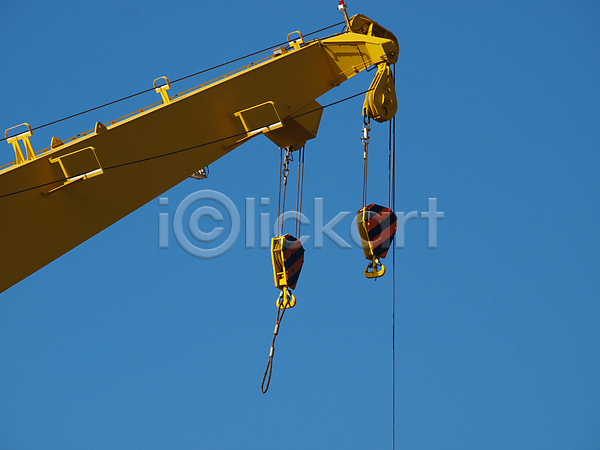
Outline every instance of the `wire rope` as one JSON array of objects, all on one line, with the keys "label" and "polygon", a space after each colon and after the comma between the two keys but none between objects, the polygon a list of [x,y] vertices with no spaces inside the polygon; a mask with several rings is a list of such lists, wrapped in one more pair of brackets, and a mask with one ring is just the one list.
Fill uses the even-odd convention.
[{"label": "wire rope", "polygon": [[303,185],[304,165],[304,161],[305,145],[299,150],[298,163],[298,178],[297,185],[296,208],[297,218],[296,220],[295,235],[297,239],[300,239],[301,215],[302,203]]},{"label": "wire rope", "polygon": [[[152,87],[100,105],[53,121],[31,128],[32,131],[47,127],[97,110],[135,97],[156,90]],[[288,41],[286,41],[251,53],[211,67],[176,79],[169,82],[173,84],[196,76],[225,66],[256,55],[277,47],[278,47],[288,44]],[[338,23],[316,30],[305,35],[307,37],[337,26],[344,24],[344,22],[338,22]],[[9,138],[5,137],[0,139],[0,142],[5,141]]]},{"label": "wire rope", "polygon": [[[395,306],[396,302],[395,298],[396,286],[396,261],[395,242],[392,240],[392,328],[392,449],[395,450],[395,363]],[[395,214],[395,209],[396,161],[395,162],[396,154],[396,121],[394,116],[390,122],[390,191],[389,195],[390,207]],[[393,65],[393,76],[395,80],[395,65]]]},{"label": "wire rope", "polygon": [[[277,315],[276,324],[273,337],[268,361],[262,381],[261,386],[261,391],[264,395],[268,390],[272,373],[273,366],[274,348],[276,338],[278,334],[280,324],[286,309],[285,304],[285,299],[283,299],[281,303],[285,306],[282,308],[277,307]],[[264,385],[266,380],[266,386]]]}]

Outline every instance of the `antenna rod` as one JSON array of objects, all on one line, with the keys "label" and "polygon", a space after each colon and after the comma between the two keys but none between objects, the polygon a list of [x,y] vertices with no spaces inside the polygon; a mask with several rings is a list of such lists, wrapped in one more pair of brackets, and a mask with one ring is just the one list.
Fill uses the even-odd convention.
[{"label": "antenna rod", "polygon": [[347,9],[347,5],[345,4],[344,0],[339,0],[339,2],[338,11],[342,12],[344,16],[344,18],[346,25],[348,31],[351,31],[351,28],[349,18],[346,9]]}]

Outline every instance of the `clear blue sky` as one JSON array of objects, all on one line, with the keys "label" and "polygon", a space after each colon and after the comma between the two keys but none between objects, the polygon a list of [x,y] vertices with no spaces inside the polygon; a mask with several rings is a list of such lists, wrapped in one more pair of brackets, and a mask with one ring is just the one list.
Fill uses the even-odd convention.
[{"label": "clear blue sky", "polygon": [[[406,223],[405,248],[397,250],[396,359],[396,447],[411,449],[574,449],[600,447],[599,209],[600,129],[600,6],[595,1],[349,1],[349,12],[365,14],[396,33],[402,47],[397,71],[397,212],[426,211],[428,198],[438,198],[438,248],[427,249],[427,220],[415,219]],[[152,202],[0,295],[0,449],[280,449],[390,449],[392,426],[391,272],[375,283],[362,277],[365,261],[360,248],[342,249],[326,237],[322,249],[306,244],[305,264],[296,289],[297,306],[286,313],[277,342],[271,389],[265,396],[259,390],[275,322],[275,297],[269,251],[244,246],[244,229],[230,251],[213,260],[195,259],[179,247],[170,229],[168,249],[158,249],[158,214],[168,212],[170,219],[185,196],[205,188],[229,196],[243,217],[245,198],[256,198],[256,241],[261,212],[276,216],[278,149],[261,136],[213,164],[206,181],[187,180],[164,194],[170,205]],[[1,74],[0,131],[25,121],[36,126],[150,87],[153,79],[164,74],[173,79],[284,41],[290,31],[309,32],[340,21],[336,1],[276,2],[136,2],[1,1]],[[323,198],[325,222],[360,207],[362,182],[361,97],[325,110],[318,138],[307,144],[304,199],[306,216],[314,220],[313,198]],[[153,93],[35,132],[32,141],[36,150],[48,146],[53,135],[66,138],[158,100]],[[387,202],[387,125],[376,125],[372,130],[369,202]],[[366,90],[373,73],[363,73],[319,99],[323,104]],[[224,73],[223,69],[172,88],[173,93]],[[12,147],[0,142],[0,165],[12,160]],[[334,230],[350,244],[348,217]],[[208,232],[215,224],[203,217],[200,228]],[[270,206],[259,206],[261,197],[271,198]]]}]

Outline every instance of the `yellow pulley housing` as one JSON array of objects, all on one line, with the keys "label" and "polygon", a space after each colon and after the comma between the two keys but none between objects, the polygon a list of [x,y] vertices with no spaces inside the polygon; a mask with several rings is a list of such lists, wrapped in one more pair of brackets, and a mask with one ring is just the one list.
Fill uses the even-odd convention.
[{"label": "yellow pulley housing", "polygon": [[295,298],[291,293],[290,289],[295,289],[304,260],[304,249],[300,241],[289,234],[273,237],[271,243],[271,253],[275,286],[283,292],[277,301],[277,307],[281,309],[294,307],[296,302]]},{"label": "yellow pulley housing", "polygon": [[393,75],[390,69],[390,64],[383,63],[378,65],[378,70],[367,93],[363,107],[363,115],[367,115],[378,122],[382,123],[393,118],[397,111],[397,100]]}]

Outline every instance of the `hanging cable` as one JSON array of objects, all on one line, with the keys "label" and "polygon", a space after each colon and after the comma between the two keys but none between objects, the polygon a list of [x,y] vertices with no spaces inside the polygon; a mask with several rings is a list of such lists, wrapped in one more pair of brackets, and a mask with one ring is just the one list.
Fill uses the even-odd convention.
[{"label": "hanging cable", "polygon": [[295,212],[296,210],[297,216],[295,222],[295,235],[298,239],[298,232],[299,214],[300,192],[300,186],[301,164],[301,158],[302,148],[298,150],[298,165],[297,180],[296,203]]},{"label": "hanging cable", "polygon": [[364,208],[366,205],[367,183],[367,178],[368,170],[367,172],[368,152],[369,137],[370,125],[370,119],[365,110],[363,117],[363,135],[361,138],[363,145],[363,157],[364,161],[363,180],[363,190],[362,207]]},{"label": "hanging cable", "polygon": [[[396,279],[395,260],[396,262],[395,242],[391,242],[393,246],[392,251],[392,417],[393,415],[392,422],[393,429],[392,438],[392,449],[395,450],[395,303]],[[395,189],[396,177],[395,173],[396,167],[395,161],[396,153],[396,138],[395,134],[396,120],[395,115],[390,122],[390,141],[391,143],[390,148],[390,180],[390,207],[395,213]],[[392,67],[393,76],[395,80],[395,63]]]},{"label": "hanging cable", "polygon": [[[88,113],[132,98],[155,90],[155,88],[153,87],[100,105],[56,120],[44,124],[30,129],[33,131],[71,119]],[[173,84],[179,82],[233,63],[251,57],[269,50],[273,48],[280,47],[289,43],[286,41],[234,59],[191,74],[174,80],[169,83]],[[346,22],[339,22],[334,24],[306,34],[305,37],[313,35],[334,27],[344,24]],[[7,137],[9,138],[1,138],[0,142],[5,141],[12,136]]]},{"label": "hanging cable", "polygon": [[[392,209],[373,203],[367,205],[368,153],[370,122],[371,117],[380,123],[392,119],[381,120],[374,116],[372,111],[373,103],[371,98],[367,95],[363,109],[363,133],[362,137],[364,166],[363,173],[363,190],[362,207],[357,213],[357,226],[364,254],[369,263],[364,272],[365,278],[376,279],[385,274],[385,268],[381,261],[387,254],[397,227],[397,219]],[[390,176],[391,167],[388,167],[388,182],[391,183]],[[373,83],[374,89],[377,89],[377,83]],[[388,184],[388,198],[390,195],[390,188]]]},{"label": "hanging cable", "polygon": [[300,215],[298,223],[298,230],[297,235],[299,240],[301,236],[301,234],[300,236],[301,228],[301,222],[300,222],[303,203],[303,179],[304,175],[305,153],[305,146],[302,147],[301,172],[301,181],[300,196],[299,211]]},{"label": "hanging cable", "polygon": [[[288,147],[280,150],[279,187],[277,229],[278,236],[273,237],[271,241],[271,255],[274,275],[275,285],[281,291],[276,303],[277,309],[277,317],[269,357],[261,385],[261,393],[266,393],[269,387],[273,367],[274,345],[285,310],[294,307],[296,303],[295,296],[291,293],[296,286],[303,262],[304,250],[299,240],[289,234],[283,235],[283,226],[285,211],[287,185],[290,168],[290,164],[293,160],[292,147]],[[303,171],[303,147],[298,152],[298,175],[296,197],[296,212],[300,214]],[[296,220],[296,235],[299,231],[298,224],[300,220]]]},{"label": "hanging cable", "polygon": [[[280,159],[279,168],[278,189],[278,207],[277,218],[281,217],[281,205],[282,183],[282,177],[283,155],[283,149],[280,149]],[[277,228],[279,233],[279,223]]]},{"label": "hanging cable", "polygon": [[[396,260],[395,242],[393,242],[392,255],[392,403],[393,421],[392,419],[393,427],[393,449],[395,449],[395,308],[396,278],[396,268],[395,264]],[[396,153],[395,144],[395,117],[391,120],[392,134],[392,167],[391,174],[392,184],[391,207],[394,212],[395,210],[395,151]]]},{"label": "hanging cable", "polygon": [[[283,309],[277,308],[277,315],[275,328],[269,355],[268,361],[262,381],[261,386],[261,391],[264,395],[266,393],[269,387],[272,373],[273,365],[274,347],[276,338],[278,334],[280,324],[286,309],[285,306]],[[265,384],[265,379],[266,381],[266,387]]]},{"label": "hanging cable", "polygon": [[393,182],[392,177],[393,167],[392,144],[392,125],[393,119],[389,121],[388,142],[388,204],[389,208],[392,208],[392,201],[393,193],[392,184]]},{"label": "hanging cable", "polygon": [[280,169],[283,183],[283,187],[280,186],[280,194],[281,204],[279,209],[278,207],[278,231],[279,235],[283,235],[283,222],[282,217],[285,213],[286,192],[287,188],[287,181],[289,173],[289,164],[292,160],[291,151],[291,146],[285,149],[283,164]]},{"label": "hanging cable", "polygon": [[296,207],[297,217],[296,221],[295,232],[295,236],[300,240],[301,215],[302,203],[303,185],[304,163],[304,156],[305,148],[304,146],[299,150],[298,161],[298,175],[297,184]]}]

